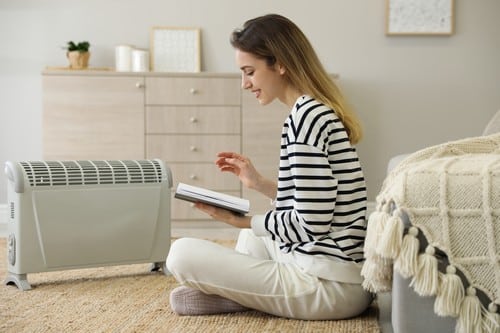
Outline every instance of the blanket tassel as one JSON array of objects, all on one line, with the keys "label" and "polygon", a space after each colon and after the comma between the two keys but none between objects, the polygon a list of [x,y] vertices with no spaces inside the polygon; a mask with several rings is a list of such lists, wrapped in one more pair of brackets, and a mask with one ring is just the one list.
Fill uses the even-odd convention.
[{"label": "blanket tassel", "polygon": [[460,305],[463,300],[465,292],[463,284],[460,278],[456,273],[456,268],[449,264],[446,269],[446,273],[441,275],[442,277],[440,286],[434,304],[434,310],[437,315],[442,316],[448,316],[457,317],[460,312]]},{"label": "blanket tassel", "polygon": [[482,332],[482,327],[481,304],[476,294],[476,290],[472,287],[468,287],[465,296],[461,305],[460,314],[458,318],[457,322],[456,333],[467,333]]},{"label": "blanket tassel", "polygon": [[404,230],[404,226],[403,222],[400,217],[400,210],[398,209],[393,212],[393,213],[388,219],[386,223],[385,228],[382,233],[379,243],[376,250],[381,256],[386,258],[395,259],[399,254],[401,247],[403,236]]},{"label": "blanket tassel", "polygon": [[430,245],[426,248],[425,252],[418,257],[418,269],[416,274],[412,280],[410,284],[414,289],[420,296],[432,296],[436,295],[438,289],[439,281],[438,268],[438,264],[437,260],[434,255],[436,250]]},{"label": "blanket tassel", "polygon": [[390,216],[388,212],[390,208],[390,205],[386,203],[380,203],[377,208],[369,217],[367,225],[367,232],[365,240],[364,250],[365,258],[366,258],[361,271],[361,275],[365,278],[362,284],[364,289],[373,292],[379,292],[391,290],[392,262],[376,253],[377,242]]},{"label": "blanket tassel", "polygon": [[488,307],[488,311],[486,311],[483,322],[483,331],[487,333],[500,333],[500,315],[498,312],[498,307],[495,303],[491,303]]},{"label": "blanket tassel", "polygon": [[373,252],[377,247],[377,242],[380,238],[390,216],[389,212],[390,208],[390,203],[383,203],[379,205],[377,210],[372,213],[369,217],[367,225],[367,234],[365,239],[364,252]]},{"label": "blanket tassel", "polygon": [[400,252],[398,256],[395,261],[395,269],[405,278],[409,278],[415,275],[417,271],[418,265],[419,241],[417,237],[418,235],[418,228],[412,226],[409,229],[407,234],[403,238]]},{"label": "blanket tassel", "polygon": [[366,236],[365,238],[364,251],[365,255],[373,251],[375,247],[377,236],[376,234],[379,221],[382,218],[381,215],[383,212],[377,210],[370,214],[370,215],[368,219],[367,226]]}]

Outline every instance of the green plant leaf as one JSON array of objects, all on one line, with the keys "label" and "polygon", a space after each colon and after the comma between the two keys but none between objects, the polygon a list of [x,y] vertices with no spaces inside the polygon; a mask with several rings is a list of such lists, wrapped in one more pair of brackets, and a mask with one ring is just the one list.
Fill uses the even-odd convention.
[{"label": "green plant leaf", "polygon": [[71,51],[88,52],[88,51],[90,47],[90,43],[87,41],[83,41],[76,44],[72,41],[68,41],[67,44],[67,48],[66,46],[67,51]]}]

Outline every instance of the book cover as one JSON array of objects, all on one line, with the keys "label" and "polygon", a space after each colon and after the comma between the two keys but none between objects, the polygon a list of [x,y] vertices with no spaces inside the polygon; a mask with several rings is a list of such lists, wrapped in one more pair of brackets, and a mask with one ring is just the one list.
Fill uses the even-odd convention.
[{"label": "book cover", "polygon": [[174,197],[183,200],[194,202],[200,202],[226,209],[241,214],[245,214],[249,212],[250,206],[249,200],[234,196],[190,185],[183,183],[179,183],[175,192]]}]

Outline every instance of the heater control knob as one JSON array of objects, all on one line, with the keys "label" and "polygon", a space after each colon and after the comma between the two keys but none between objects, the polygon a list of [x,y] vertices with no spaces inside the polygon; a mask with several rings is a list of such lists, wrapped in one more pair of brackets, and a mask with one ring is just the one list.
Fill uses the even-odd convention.
[{"label": "heater control knob", "polygon": [[10,265],[14,266],[16,261],[16,244],[15,236],[14,234],[10,234],[8,238],[7,249],[8,253],[8,257],[9,263]]}]

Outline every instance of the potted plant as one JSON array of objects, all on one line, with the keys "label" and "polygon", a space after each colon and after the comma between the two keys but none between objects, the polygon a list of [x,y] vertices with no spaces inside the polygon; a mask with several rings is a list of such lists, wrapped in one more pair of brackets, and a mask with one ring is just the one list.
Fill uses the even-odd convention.
[{"label": "potted plant", "polygon": [[70,63],[70,69],[83,69],[87,68],[90,56],[89,47],[90,49],[90,43],[87,41],[83,41],[76,44],[72,41],[68,41],[65,48],[67,51],[67,57]]}]

